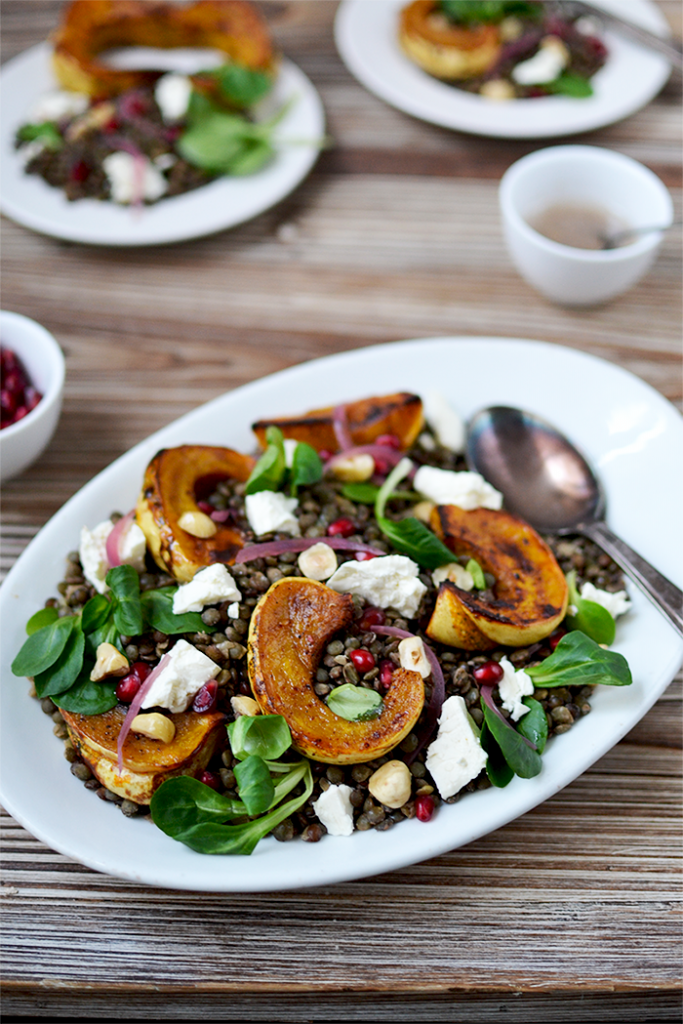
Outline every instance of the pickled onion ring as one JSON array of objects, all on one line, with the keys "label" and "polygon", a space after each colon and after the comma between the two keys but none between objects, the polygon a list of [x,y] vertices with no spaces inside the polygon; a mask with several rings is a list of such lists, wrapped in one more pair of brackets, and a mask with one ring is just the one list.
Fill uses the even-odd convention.
[{"label": "pickled onion ring", "polygon": [[106,557],[110,567],[118,567],[121,563],[121,556],[120,552],[124,535],[130,525],[133,521],[135,516],[135,510],[133,510],[117,521],[108,535],[106,541]]}]

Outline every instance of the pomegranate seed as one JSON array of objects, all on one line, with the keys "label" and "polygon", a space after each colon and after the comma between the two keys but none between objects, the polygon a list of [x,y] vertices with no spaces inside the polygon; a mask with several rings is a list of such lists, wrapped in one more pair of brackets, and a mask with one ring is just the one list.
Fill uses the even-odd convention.
[{"label": "pomegranate seed", "polygon": [[372,627],[378,625],[384,625],[386,620],[386,615],[382,609],[372,606],[368,606],[363,611],[359,620],[359,629],[366,631],[372,630]]},{"label": "pomegranate seed", "polygon": [[2,412],[2,417],[5,418],[12,419],[16,411],[18,402],[16,396],[13,392],[3,389],[0,393],[0,408]]},{"label": "pomegranate seed", "polygon": [[80,183],[84,182],[88,178],[90,171],[89,166],[82,160],[78,160],[72,167],[70,171],[70,178],[73,182]]},{"label": "pomegranate seed", "polygon": [[203,501],[197,501],[197,507],[204,513],[210,516],[214,510],[214,508],[209,502]]},{"label": "pomegranate seed", "polygon": [[141,683],[134,674],[129,674],[120,681],[117,685],[115,692],[117,699],[123,702],[129,703],[133,700],[140,688]]},{"label": "pomegranate seed", "polygon": [[18,407],[14,415],[13,420],[14,423],[24,418],[28,414],[28,410],[26,406],[23,405]]},{"label": "pomegranate seed", "polygon": [[32,411],[37,405],[43,397],[36,389],[29,385],[25,390],[25,398],[28,411]]},{"label": "pomegranate seed", "polygon": [[474,670],[473,675],[476,681],[481,684],[490,685],[499,683],[504,674],[503,670],[497,662],[493,661],[488,661]]},{"label": "pomegranate seed", "polygon": [[372,653],[365,649],[361,648],[349,651],[349,658],[358,672],[363,673],[371,671],[375,666],[375,659]]},{"label": "pomegranate seed", "polygon": [[393,434],[384,434],[377,437],[374,442],[375,444],[392,448],[396,450],[400,450],[402,446],[399,438]]},{"label": "pomegranate seed", "polygon": [[0,364],[4,372],[8,373],[13,370],[18,369],[18,363],[16,355],[12,350],[6,349],[0,349]]},{"label": "pomegranate seed", "polygon": [[337,536],[347,538],[356,532],[356,526],[350,518],[342,517],[331,523],[327,529],[327,535],[332,537]]},{"label": "pomegranate seed", "polygon": [[10,393],[17,394],[22,393],[26,383],[24,376],[17,368],[7,373],[3,382],[3,388]]},{"label": "pomegranate seed", "polygon": [[552,651],[554,651],[562,638],[567,633],[563,630],[556,630],[549,638],[549,644]]},{"label": "pomegranate seed", "polygon": [[120,125],[117,119],[112,117],[103,127],[102,130],[106,134],[115,132],[119,130]]},{"label": "pomegranate seed", "polygon": [[192,710],[196,712],[203,713],[212,711],[216,708],[217,686],[216,680],[210,680],[198,691],[194,698],[192,705]]},{"label": "pomegranate seed", "polygon": [[204,784],[215,790],[219,789],[221,782],[220,776],[216,773],[206,770],[204,770],[200,775],[198,780]]},{"label": "pomegranate seed", "polygon": [[433,815],[435,807],[435,803],[433,797],[428,794],[423,794],[416,797],[415,802],[415,814],[419,821],[426,822],[430,821]]},{"label": "pomegranate seed", "polygon": [[328,461],[332,456],[332,452],[326,449],[322,449],[318,451],[319,458],[324,462]]},{"label": "pomegranate seed", "polygon": [[373,456],[375,467],[375,473],[381,476],[386,476],[389,472],[391,468],[390,462],[378,456]]},{"label": "pomegranate seed", "polygon": [[380,665],[380,684],[385,691],[389,689],[393,680],[394,664],[388,659],[382,661]]},{"label": "pomegranate seed", "polygon": [[353,554],[356,561],[365,561],[370,560],[378,556],[374,554],[369,552],[362,551],[358,551]]}]

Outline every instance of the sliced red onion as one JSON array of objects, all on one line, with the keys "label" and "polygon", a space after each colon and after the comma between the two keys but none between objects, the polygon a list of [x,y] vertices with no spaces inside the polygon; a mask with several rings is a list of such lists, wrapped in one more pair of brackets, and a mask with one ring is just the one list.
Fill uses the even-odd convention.
[{"label": "sliced red onion", "polygon": [[342,538],[324,536],[315,538],[290,538],[274,541],[254,544],[241,549],[235,559],[235,564],[242,564],[263,557],[276,556],[288,552],[301,552],[321,542],[326,544],[334,550],[351,551],[361,551],[381,557],[387,553],[364,543]]},{"label": "sliced red onion", "polygon": [[[440,664],[433,650],[423,641],[424,650],[431,667],[433,685],[430,700],[426,709],[425,720],[418,734],[418,746],[404,759],[409,766],[432,735],[441,711],[445,696],[445,681]],[[379,635],[395,636],[403,639],[412,637],[416,635],[395,627],[375,625],[371,631]]]},{"label": "sliced red onion", "polygon": [[122,724],[117,743],[117,761],[119,774],[123,769],[123,746],[130,729],[131,725],[152,685],[166,666],[171,655],[167,652],[141,685],[131,704]]},{"label": "sliced red onion", "polygon": [[110,567],[115,567],[121,565],[121,549],[124,536],[128,528],[133,521],[135,516],[135,510],[131,510],[127,515],[121,517],[113,527],[108,536],[106,542],[106,557]]},{"label": "sliced red onion", "polygon": [[[487,706],[501,721],[506,727],[517,731],[504,716],[494,701],[492,696],[494,687],[493,685],[483,685],[480,689],[481,699]],[[532,750],[538,749],[534,743],[520,733],[517,733]]]},{"label": "sliced red onion", "polygon": [[228,509],[219,510],[214,508],[209,514],[211,519],[216,522],[223,523],[229,520],[232,516],[232,510]]},{"label": "sliced red onion", "polygon": [[339,448],[342,453],[353,447],[353,442],[350,431],[346,409],[345,405],[339,405],[334,408],[333,413],[333,427]]}]

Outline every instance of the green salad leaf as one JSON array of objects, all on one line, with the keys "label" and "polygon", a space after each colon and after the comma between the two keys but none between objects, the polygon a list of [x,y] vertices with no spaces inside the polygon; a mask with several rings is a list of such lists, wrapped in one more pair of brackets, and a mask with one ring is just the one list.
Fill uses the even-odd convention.
[{"label": "green salad leaf", "polygon": [[64,146],[64,140],[53,122],[44,122],[35,124],[26,124],[19,128],[17,134],[17,138],[23,142],[40,141],[46,149],[53,151],[58,151]]},{"label": "green salad leaf", "polygon": [[482,700],[485,724],[498,745],[506,763],[515,774],[523,778],[532,778],[540,773],[542,766],[540,754],[527,741],[525,737],[508,722],[493,711],[489,705]]},{"label": "green salad leaf", "polygon": [[275,794],[275,789],[269,768],[266,760],[258,755],[251,754],[234,766],[234,774],[237,782],[240,798],[246,806],[247,812],[250,817],[258,816],[269,809]]},{"label": "green salad leaf", "polygon": [[76,617],[67,616],[56,620],[30,634],[12,663],[11,670],[16,676],[34,676],[45,671],[55,664],[62,653],[76,624]]},{"label": "green salad leaf", "polygon": [[486,583],[483,570],[479,563],[474,559],[470,558],[465,567],[467,571],[471,574],[475,588],[481,590],[486,589]]},{"label": "green salad leaf", "polygon": [[523,0],[440,0],[440,8],[449,20],[458,24],[485,23],[496,23],[501,21],[505,18],[513,16],[517,17],[538,18],[541,12],[541,5]]},{"label": "green salad leaf", "polygon": [[615,639],[616,631],[616,624],[614,618],[608,610],[596,602],[581,597],[576,586],[576,572],[572,570],[566,577],[569,590],[569,604],[574,606],[577,610],[577,614],[573,616],[568,616],[568,623],[573,630],[580,630],[597,643],[611,645]]},{"label": "green salad leaf", "polygon": [[513,779],[515,774],[506,761],[501,749],[484,720],[481,727],[480,736],[481,747],[487,752],[486,772],[491,784],[497,788],[505,788]]},{"label": "green salad leaf", "polygon": [[58,619],[59,615],[57,608],[53,607],[47,607],[40,610],[30,617],[26,625],[26,631],[29,636],[41,629],[52,624]]},{"label": "green salad leaf", "polygon": [[272,78],[263,72],[235,63],[227,63],[217,68],[202,73],[202,77],[213,78],[218,82],[223,96],[230,103],[241,108],[249,108],[261,100],[271,91],[273,83]]},{"label": "green salad leaf", "polygon": [[266,432],[267,447],[257,462],[246,483],[245,494],[249,495],[266,490],[277,491],[284,480],[286,469],[286,464],[283,435],[279,428],[270,425]]},{"label": "green salad leaf", "polygon": [[523,698],[523,703],[529,710],[517,723],[517,731],[534,744],[539,754],[543,753],[548,737],[548,723],[546,714],[540,702],[532,697]]},{"label": "green salad leaf", "polygon": [[58,659],[46,670],[34,676],[34,684],[38,697],[51,697],[64,692],[70,688],[78,677],[83,665],[85,642],[85,637],[78,623],[74,619],[74,626]]},{"label": "green salad leaf", "polygon": [[378,717],[381,713],[383,702],[379,694],[373,689],[346,683],[333,689],[326,699],[327,705],[334,714],[349,721],[367,721]]},{"label": "green salad leaf", "polygon": [[544,88],[549,92],[559,95],[563,95],[574,98],[587,98],[593,96],[593,87],[588,79],[575,73],[563,72],[558,78],[550,82],[544,84]]},{"label": "green salad leaf", "polygon": [[241,761],[253,754],[268,760],[277,760],[291,745],[291,733],[284,717],[277,715],[260,715],[252,716],[242,715],[228,726],[228,734],[233,755]]},{"label": "green salad leaf", "polygon": [[124,635],[137,636],[143,632],[144,626],[140,597],[139,576],[135,569],[129,565],[120,565],[109,570],[105,578],[107,584],[110,588],[114,623],[119,633]]},{"label": "green salad leaf", "polygon": [[144,618],[150,627],[168,635],[172,635],[193,632],[205,632],[210,633],[215,631],[215,627],[205,625],[200,612],[188,612],[180,614],[173,613],[173,599],[178,590],[177,586],[169,586],[153,590],[145,591],[140,595],[141,606]]},{"label": "green salad leaf", "polygon": [[323,464],[316,450],[305,442],[300,442],[295,446],[289,476],[290,491],[292,496],[296,496],[298,487],[313,484],[321,480],[323,476]]},{"label": "green salad leaf", "polygon": [[600,684],[622,686],[632,684],[632,675],[626,659],[619,653],[602,648],[581,631],[573,631],[564,635],[553,653],[539,664],[525,669],[536,687],[548,688],[563,686]]},{"label": "green salad leaf", "polygon": [[434,569],[453,561],[453,554],[427,526],[412,516],[396,521],[387,519],[384,514],[386,504],[394,492],[396,485],[410,473],[413,464],[405,457],[394,468],[379,489],[375,501],[375,515],[378,525],[382,532],[398,550],[409,556],[423,568]]}]

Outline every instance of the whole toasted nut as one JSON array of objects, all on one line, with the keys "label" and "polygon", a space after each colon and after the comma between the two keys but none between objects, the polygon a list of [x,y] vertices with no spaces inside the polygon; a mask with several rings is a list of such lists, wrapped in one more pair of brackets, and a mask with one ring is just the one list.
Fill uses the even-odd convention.
[{"label": "whole toasted nut", "polygon": [[434,502],[427,500],[422,500],[412,507],[412,515],[419,520],[428,524],[430,520],[431,514],[435,506]]},{"label": "whole toasted nut", "polygon": [[253,699],[245,695],[237,695],[230,698],[233,711],[236,717],[244,716],[248,716],[252,717],[260,714],[260,708],[257,702]]},{"label": "whole toasted nut", "polygon": [[398,651],[401,667],[407,670],[418,672],[423,678],[427,678],[431,673],[431,667],[427,657],[422,639],[418,637],[410,637],[402,640],[398,646]]},{"label": "whole toasted nut", "polygon": [[298,566],[304,576],[317,581],[323,581],[333,575],[337,568],[337,557],[333,549],[327,543],[321,542],[300,553],[298,560]]},{"label": "whole toasted nut", "polygon": [[178,520],[179,527],[193,536],[203,539],[211,537],[215,535],[218,528],[215,522],[207,515],[199,510],[185,512],[181,515]]},{"label": "whole toasted nut", "polygon": [[169,718],[157,712],[152,712],[146,714],[138,715],[134,718],[131,724],[130,729],[134,732],[144,735],[151,739],[157,740],[161,742],[168,743],[172,741],[176,732],[176,728],[174,722]]},{"label": "whole toasted nut", "polygon": [[438,567],[432,574],[432,580],[436,587],[447,579],[456,585],[460,590],[471,591],[474,587],[474,580],[472,575],[468,570],[458,563],[454,562],[443,566]]},{"label": "whole toasted nut", "polygon": [[113,645],[109,643],[102,643],[97,647],[96,656],[96,662],[90,674],[90,681],[97,681],[110,676],[120,677],[126,675],[130,667],[128,659]]},{"label": "whole toasted nut", "polygon": [[83,114],[71,122],[66,132],[66,141],[75,141],[88,131],[101,128],[114,118],[116,110],[114,102],[106,101],[91,107]]},{"label": "whole toasted nut", "polygon": [[330,470],[336,478],[345,482],[363,482],[371,478],[375,471],[375,465],[373,457],[366,452],[337,459],[330,463]]},{"label": "whole toasted nut", "polygon": [[368,788],[371,794],[383,805],[396,810],[410,799],[412,784],[412,775],[405,762],[394,760],[383,764],[368,780]]}]

